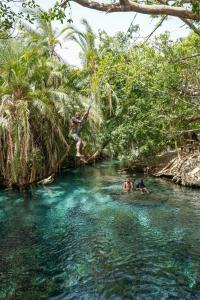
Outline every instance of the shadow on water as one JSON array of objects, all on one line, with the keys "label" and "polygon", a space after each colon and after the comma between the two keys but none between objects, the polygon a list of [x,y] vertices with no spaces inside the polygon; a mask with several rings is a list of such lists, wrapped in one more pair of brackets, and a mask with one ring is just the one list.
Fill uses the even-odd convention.
[{"label": "shadow on water", "polygon": [[[70,171],[49,186],[26,190],[22,193],[11,191],[0,192],[0,201],[0,299],[92,299],[200,299],[200,200],[199,191],[178,187],[162,179],[144,178],[151,193],[142,195],[135,191],[125,194],[121,192],[122,183],[126,175],[119,172],[119,164],[106,163]],[[132,179],[136,179],[138,174],[133,174]]]}]

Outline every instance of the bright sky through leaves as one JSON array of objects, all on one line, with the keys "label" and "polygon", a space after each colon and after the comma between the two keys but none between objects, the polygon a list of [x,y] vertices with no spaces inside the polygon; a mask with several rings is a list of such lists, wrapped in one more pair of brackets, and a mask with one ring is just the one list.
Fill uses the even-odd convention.
[{"label": "bright sky through leaves", "polygon": [[[89,23],[92,27],[95,32],[98,32],[98,30],[105,30],[108,34],[113,35],[117,32],[120,31],[126,32],[134,16],[134,13],[118,13],[106,14],[103,12],[101,12],[82,7],[78,4],[72,3],[71,7],[73,23],[77,28],[81,29],[80,20],[84,18],[88,20]],[[171,33],[171,37],[174,39],[187,35],[189,31],[184,24],[184,23],[177,18],[169,17],[167,22],[164,23],[161,28],[158,29],[155,34],[157,35],[163,32],[168,31]],[[60,54],[65,61],[71,64],[76,66],[80,66],[81,62],[79,56],[79,47],[72,42],[63,42],[63,48],[59,50]],[[135,20],[135,24],[139,24],[141,30],[140,32],[142,37],[148,36],[153,30],[159,19],[152,20],[152,18],[146,15],[138,14]],[[53,0],[43,0],[43,2],[38,3],[45,9],[50,8],[56,2]],[[62,27],[57,21],[56,25],[58,28]]]}]

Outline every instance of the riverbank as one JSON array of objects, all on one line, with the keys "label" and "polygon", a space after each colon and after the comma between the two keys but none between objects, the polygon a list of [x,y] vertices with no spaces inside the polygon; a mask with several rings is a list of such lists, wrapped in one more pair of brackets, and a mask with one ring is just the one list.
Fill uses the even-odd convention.
[{"label": "riverbank", "polygon": [[154,175],[158,177],[162,176],[167,177],[172,179],[172,181],[183,186],[194,187],[200,187],[200,155],[198,154],[192,154],[190,155],[186,155],[181,157],[177,157],[171,160],[168,165],[167,165],[156,173]]},{"label": "riverbank", "polygon": [[94,165],[98,162],[106,160],[110,159],[109,158],[109,156],[107,152],[101,148],[99,150],[94,153],[90,156],[87,157],[87,163],[82,162],[79,158],[74,155],[67,156],[60,165],[56,167],[54,171],[51,170],[51,171],[44,176],[40,177],[37,177],[34,181],[30,181],[27,177],[27,182],[22,183],[24,184],[19,184],[19,181],[17,177],[15,182],[11,184],[10,183],[4,176],[0,174],[0,188],[4,189],[5,188],[19,188],[19,189],[30,186],[38,185],[46,185],[52,183],[59,175],[63,174],[67,171],[70,170],[72,171],[82,166],[82,167],[86,167],[90,165]]},{"label": "riverbank", "polygon": [[[166,152],[158,155],[154,158],[146,160],[138,160],[130,162],[127,164],[125,164],[125,168],[122,170],[128,171],[141,172],[147,175],[151,175],[155,177],[162,177],[169,178],[173,182],[180,185],[188,187],[200,187],[200,156],[198,153],[194,154],[185,154],[180,155],[175,151]],[[71,168],[71,169],[79,167],[81,163],[75,159],[72,164],[67,163],[66,167],[63,166],[62,170]],[[101,157],[98,157],[98,161],[101,160],[105,160],[109,158],[105,155]]]},{"label": "riverbank", "polygon": [[175,183],[183,186],[192,187],[200,187],[200,157],[199,153],[191,154],[178,155],[176,151],[166,153],[162,155],[156,156],[153,160],[139,161],[139,160],[131,163],[128,167],[129,170],[140,171],[152,175],[156,177],[166,177],[170,179]]}]

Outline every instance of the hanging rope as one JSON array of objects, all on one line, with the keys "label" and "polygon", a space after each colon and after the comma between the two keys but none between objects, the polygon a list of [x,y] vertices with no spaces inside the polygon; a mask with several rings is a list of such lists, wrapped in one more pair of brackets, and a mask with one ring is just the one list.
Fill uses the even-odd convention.
[{"label": "hanging rope", "polygon": [[[93,94],[91,97],[91,98],[87,111],[85,114],[86,117],[88,115],[94,101],[94,97],[95,98]],[[77,131],[78,135],[79,134],[86,120],[86,118],[83,118],[82,122],[81,122],[79,127]]]},{"label": "hanging rope", "polygon": [[[92,106],[94,101],[95,101],[96,97],[103,82],[103,81],[108,74],[116,58],[118,53],[116,51],[108,67],[101,78],[97,89],[95,93],[92,93],[90,102],[87,110],[86,115],[88,115],[90,110]],[[125,43],[127,41],[128,35],[134,22],[137,15],[137,13],[136,13],[127,30],[124,36],[123,42]],[[78,134],[80,132],[85,122],[85,120],[84,118],[80,125],[78,130]]]},{"label": "hanging rope", "polygon": [[[107,69],[103,74],[103,76],[102,76],[98,86],[98,88],[95,94],[95,97],[98,92],[100,87],[103,82],[104,78],[108,75],[108,73],[110,70],[112,66],[114,61],[117,56],[118,53],[116,51]],[[134,16],[134,17],[129,26],[124,36],[123,42],[125,43],[127,41],[128,35],[134,22],[137,15],[137,12]]]}]

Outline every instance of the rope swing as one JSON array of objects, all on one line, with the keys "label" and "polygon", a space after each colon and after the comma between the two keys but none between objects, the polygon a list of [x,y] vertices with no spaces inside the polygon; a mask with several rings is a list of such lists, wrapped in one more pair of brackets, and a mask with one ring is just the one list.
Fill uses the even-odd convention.
[{"label": "rope swing", "polygon": [[[108,67],[103,74],[100,80],[99,84],[95,93],[91,93],[89,106],[88,107],[86,114],[89,114],[91,108],[98,93],[103,82],[103,81],[108,74],[116,58],[118,53],[116,51]],[[130,31],[133,24],[137,15],[137,13],[136,13],[133,18],[133,19],[130,24],[124,36],[123,42],[126,42],[129,36]],[[78,132],[78,134],[81,130],[85,122],[85,120],[83,120],[79,127]]]}]

